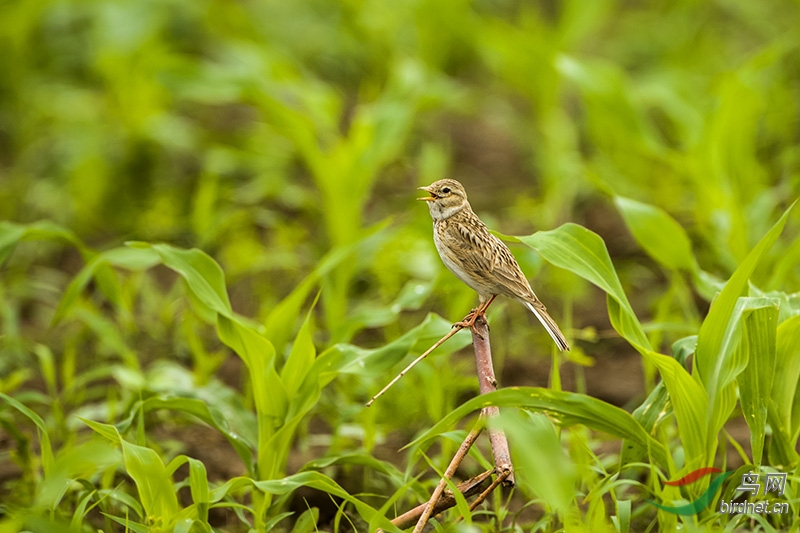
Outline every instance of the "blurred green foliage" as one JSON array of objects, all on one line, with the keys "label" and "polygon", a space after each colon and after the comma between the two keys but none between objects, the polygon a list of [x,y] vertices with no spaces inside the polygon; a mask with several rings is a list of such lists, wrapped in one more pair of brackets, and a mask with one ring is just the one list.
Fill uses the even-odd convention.
[{"label": "blurred green foliage", "polygon": [[[433,247],[427,210],[414,201],[414,188],[449,174],[465,183],[474,208],[492,228],[521,236],[515,253],[541,298],[577,343],[568,357],[541,351],[547,337],[520,308],[496,306],[490,315],[497,365],[531,375],[551,358],[550,388],[499,390],[496,401],[525,411],[504,417],[519,471],[520,490],[508,500],[498,497],[467,521],[486,530],[671,530],[680,520],[643,502],[696,497],[659,482],[715,462],[729,441],[745,464],[793,471],[800,432],[799,214],[788,209],[800,190],[800,5],[793,1],[514,1],[510,0],[233,2],[220,0],[8,1],[0,7],[0,529],[141,531],[366,530],[429,497],[428,461],[444,470],[461,434],[447,432],[436,449],[416,434],[440,435],[476,406],[474,377],[469,355],[454,355],[469,339],[461,332],[368,410],[362,406],[407,360],[434,342],[475,303],[475,295],[442,267]],[[625,410],[584,394],[583,365],[625,353],[641,361],[646,396],[629,395]],[[756,527],[746,518],[708,513],[680,519],[685,527]],[[791,515],[759,520],[762,529],[788,527],[800,514],[793,499]],[[737,442],[725,429],[726,421],[745,418],[750,442]],[[560,391],[566,362],[577,377],[574,391]],[[539,456],[564,473],[558,480],[536,460]],[[478,450],[476,469],[492,460]],[[405,456],[394,451],[415,440]]]}]

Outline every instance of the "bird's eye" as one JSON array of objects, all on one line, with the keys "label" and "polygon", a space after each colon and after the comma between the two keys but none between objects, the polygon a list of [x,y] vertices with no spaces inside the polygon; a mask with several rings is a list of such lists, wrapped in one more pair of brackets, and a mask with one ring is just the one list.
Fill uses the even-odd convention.
[{"label": "bird's eye", "polygon": [[442,189],[442,192],[445,194],[447,194],[451,192],[451,189],[448,187],[446,187]]}]

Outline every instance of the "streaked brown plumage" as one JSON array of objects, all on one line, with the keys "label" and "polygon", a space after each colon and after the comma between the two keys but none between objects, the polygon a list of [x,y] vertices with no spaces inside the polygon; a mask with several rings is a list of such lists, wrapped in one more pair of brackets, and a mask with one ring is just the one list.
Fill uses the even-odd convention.
[{"label": "streaked brown plumage", "polygon": [[427,202],[434,224],[434,241],[438,252],[445,265],[462,281],[478,293],[481,305],[460,325],[470,327],[478,316],[482,315],[496,295],[502,295],[515,299],[527,307],[539,320],[561,350],[569,350],[569,346],[563,334],[534,293],[511,252],[503,242],[489,232],[486,226],[473,211],[467,199],[466,191],[458,181],[451,179],[443,179],[420,189],[429,193],[430,197],[418,198]]}]

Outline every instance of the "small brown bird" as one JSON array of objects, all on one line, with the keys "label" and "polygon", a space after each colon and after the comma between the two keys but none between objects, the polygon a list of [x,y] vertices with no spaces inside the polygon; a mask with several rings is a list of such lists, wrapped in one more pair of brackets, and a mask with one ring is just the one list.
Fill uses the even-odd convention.
[{"label": "small brown bird", "polygon": [[503,242],[488,231],[486,226],[473,211],[468,201],[465,189],[457,180],[443,179],[418,189],[428,192],[431,196],[417,199],[426,201],[434,222],[434,243],[443,262],[452,273],[479,294],[480,305],[458,324],[463,327],[473,327],[475,320],[484,313],[496,296],[500,294],[515,299],[527,307],[538,319],[561,350],[570,350],[569,346],[563,334],[534,293],[511,252]]}]

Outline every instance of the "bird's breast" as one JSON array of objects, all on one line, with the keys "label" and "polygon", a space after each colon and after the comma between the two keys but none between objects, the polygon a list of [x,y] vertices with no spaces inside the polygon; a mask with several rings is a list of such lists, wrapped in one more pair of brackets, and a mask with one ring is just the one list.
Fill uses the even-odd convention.
[{"label": "bird's breast", "polygon": [[463,262],[458,260],[458,254],[462,252],[453,246],[451,240],[447,239],[447,232],[451,229],[446,221],[439,221],[434,226],[434,242],[441,259],[444,264],[454,275],[471,288],[477,292],[482,293],[481,286],[463,267]]}]

